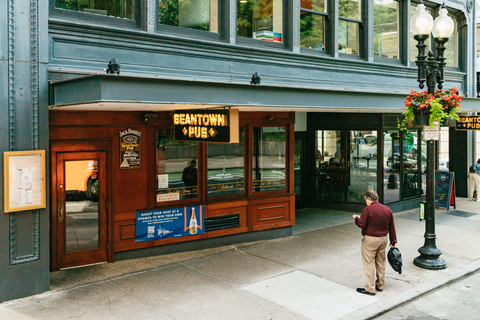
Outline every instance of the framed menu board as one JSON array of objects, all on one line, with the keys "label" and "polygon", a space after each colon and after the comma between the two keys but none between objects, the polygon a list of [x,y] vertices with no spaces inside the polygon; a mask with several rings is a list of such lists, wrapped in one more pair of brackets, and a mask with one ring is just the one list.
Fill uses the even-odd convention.
[{"label": "framed menu board", "polygon": [[46,208],[46,192],[45,169],[45,150],[36,150],[32,151],[4,152],[4,213],[42,208]]}]

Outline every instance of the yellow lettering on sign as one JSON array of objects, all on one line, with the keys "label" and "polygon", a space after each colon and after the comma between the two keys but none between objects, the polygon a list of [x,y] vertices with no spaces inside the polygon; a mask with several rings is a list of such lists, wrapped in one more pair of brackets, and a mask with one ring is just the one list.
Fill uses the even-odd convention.
[{"label": "yellow lettering on sign", "polygon": [[190,120],[190,116],[191,115],[187,114],[185,116],[185,124],[190,125],[191,124]]},{"label": "yellow lettering on sign", "polygon": [[195,130],[194,128],[196,127],[190,126],[188,129],[188,136],[191,138],[195,136]]},{"label": "yellow lettering on sign", "polygon": [[226,125],[225,116],[226,115],[218,115],[218,126],[224,126]]},{"label": "yellow lettering on sign", "polygon": [[180,123],[181,125],[185,125],[186,124],[185,119],[185,114],[181,114],[180,117]]},{"label": "yellow lettering on sign", "polygon": [[217,124],[217,115],[213,114],[210,114],[209,117],[209,119],[211,126],[216,126]]},{"label": "yellow lettering on sign", "polygon": [[201,137],[202,139],[206,139],[209,138],[207,131],[207,127],[201,127],[202,131],[201,129]]},{"label": "yellow lettering on sign", "polygon": [[208,114],[204,114],[203,117],[203,124],[204,126],[208,126],[209,124],[209,116]]},{"label": "yellow lettering on sign", "polygon": [[195,114],[191,114],[190,117],[190,124],[193,125],[197,125],[197,118]]},{"label": "yellow lettering on sign", "polygon": [[179,114],[174,114],[174,123],[175,125],[179,125]]}]

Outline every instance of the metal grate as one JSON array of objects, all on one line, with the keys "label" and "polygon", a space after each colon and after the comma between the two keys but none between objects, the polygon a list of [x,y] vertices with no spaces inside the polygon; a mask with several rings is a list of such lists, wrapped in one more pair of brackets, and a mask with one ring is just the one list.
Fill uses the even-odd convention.
[{"label": "metal grate", "polygon": [[220,216],[216,217],[212,217],[205,219],[204,225],[205,227],[205,231],[210,231],[223,229],[239,227],[240,225],[240,215],[238,214],[231,214],[233,215]]},{"label": "metal grate", "polygon": [[445,212],[445,214],[450,215],[461,217],[467,218],[468,217],[476,215],[476,213],[474,213],[458,210],[452,210],[454,211],[449,211]]}]

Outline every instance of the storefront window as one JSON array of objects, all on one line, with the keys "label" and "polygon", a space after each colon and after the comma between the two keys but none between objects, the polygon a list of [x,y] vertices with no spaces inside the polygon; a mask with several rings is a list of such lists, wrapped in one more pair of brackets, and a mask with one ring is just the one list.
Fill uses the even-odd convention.
[{"label": "storefront window", "polygon": [[271,42],[283,42],[283,0],[237,0],[237,36],[246,37]]},{"label": "storefront window", "polygon": [[243,128],[240,128],[240,132],[239,143],[224,144],[216,143],[208,143],[207,177],[207,196],[210,197],[226,195],[243,194],[244,192],[244,134]]},{"label": "storefront window", "polygon": [[174,141],[174,129],[157,130],[156,151],[157,191],[157,202],[178,200],[198,197],[198,143],[192,142]]},{"label": "storefront window", "polygon": [[384,203],[389,203],[401,200],[400,189],[400,138],[398,130],[390,130],[383,133],[384,149],[383,159],[384,175]]},{"label": "storefront window", "polygon": [[134,0],[112,0],[100,1],[92,0],[88,1],[80,0],[55,0],[55,8],[82,12],[106,16],[118,17],[120,18],[133,19],[133,12]]},{"label": "storefront window", "polygon": [[279,190],[284,190],[286,187],[286,138],[285,127],[254,127],[253,132],[253,192]]},{"label": "storefront window", "polygon": [[319,50],[325,50],[325,20],[327,16],[327,2],[324,0],[301,0],[300,23],[300,46],[302,47]]},{"label": "storefront window", "polygon": [[359,55],[359,36],[361,20],[361,13],[362,1],[358,0],[339,0],[339,23],[338,38],[339,47],[338,49],[340,53],[353,54]]},{"label": "storefront window", "polygon": [[176,26],[194,29],[214,32],[218,32],[218,0],[196,0],[192,1],[186,0],[159,0],[159,23],[165,25]]},{"label": "storefront window", "polygon": [[399,38],[398,34],[399,26],[399,3],[396,1],[374,0],[374,55],[376,56],[396,59],[399,55]]}]

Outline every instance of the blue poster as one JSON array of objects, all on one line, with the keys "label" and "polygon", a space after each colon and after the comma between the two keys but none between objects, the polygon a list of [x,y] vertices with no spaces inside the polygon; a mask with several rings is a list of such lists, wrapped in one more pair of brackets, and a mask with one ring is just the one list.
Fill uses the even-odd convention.
[{"label": "blue poster", "polygon": [[142,212],[136,212],[136,242],[155,240],[167,238],[180,237],[192,235],[203,234],[204,232],[204,221],[203,219],[204,205],[198,206],[175,208]]}]

